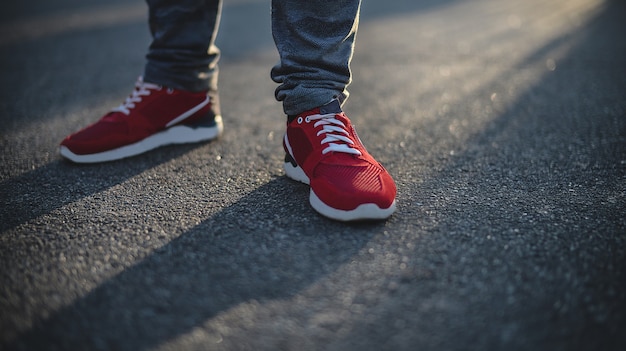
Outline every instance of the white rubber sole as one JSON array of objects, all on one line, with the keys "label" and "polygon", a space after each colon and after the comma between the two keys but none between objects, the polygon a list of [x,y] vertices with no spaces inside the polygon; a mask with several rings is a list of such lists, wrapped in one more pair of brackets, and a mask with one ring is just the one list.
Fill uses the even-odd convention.
[{"label": "white rubber sole", "polygon": [[138,155],[143,153],[165,145],[193,143],[215,139],[223,132],[223,124],[221,116],[215,116],[215,126],[207,127],[200,126],[192,127],[185,125],[180,125],[169,128],[163,131],[150,136],[138,142],[115,149],[93,154],[83,155],[75,154],[65,146],[61,146],[59,150],[60,155],[76,163],[97,163],[117,160]]},{"label": "white rubber sole", "polygon": [[[378,220],[382,220],[391,216],[396,211],[396,200],[387,208],[380,208],[378,205],[371,203],[362,204],[352,210],[342,210],[331,207],[320,199],[311,188],[309,199],[311,206],[319,213],[324,216],[335,220],[342,221]],[[310,180],[299,166],[294,166],[289,162],[284,162],[284,168],[285,172],[288,177],[294,180],[310,185]]]}]

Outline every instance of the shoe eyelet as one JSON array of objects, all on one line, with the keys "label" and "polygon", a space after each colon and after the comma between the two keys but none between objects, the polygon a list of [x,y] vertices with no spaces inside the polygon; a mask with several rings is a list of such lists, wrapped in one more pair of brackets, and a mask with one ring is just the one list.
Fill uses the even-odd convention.
[{"label": "shoe eyelet", "polygon": [[297,122],[299,124],[301,124],[303,122],[303,118],[302,117],[298,117]]},{"label": "shoe eyelet", "polygon": [[174,91],[175,90],[171,88],[167,88],[167,92],[168,94],[172,94]]},{"label": "shoe eyelet", "polygon": [[310,123],[310,118],[307,116],[305,119],[305,121],[306,123]]}]

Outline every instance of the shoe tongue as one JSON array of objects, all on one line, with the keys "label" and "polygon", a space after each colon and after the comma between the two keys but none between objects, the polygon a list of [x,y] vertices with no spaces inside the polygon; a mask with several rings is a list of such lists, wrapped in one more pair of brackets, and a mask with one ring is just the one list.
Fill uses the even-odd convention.
[{"label": "shoe tongue", "polygon": [[288,115],[288,123],[290,123],[294,120],[299,116],[314,114],[339,114],[343,112],[340,104],[337,99],[333,99],[332,101],[318,108],[313,109],[296,115]]},{"label": "shoe tongue", "polygon": [[322,106],[319,108],[320,112],[320,114],[338,114],[342,112],[341,106],[338,100],[337,99],[333,99],[332,101],[327,104]]}]

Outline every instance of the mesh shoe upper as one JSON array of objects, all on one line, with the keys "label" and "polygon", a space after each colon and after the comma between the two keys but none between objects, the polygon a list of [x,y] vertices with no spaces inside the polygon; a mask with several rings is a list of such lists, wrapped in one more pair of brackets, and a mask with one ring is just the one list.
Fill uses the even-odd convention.
[{"label": "mesh shoe upper", "polygon": [[341,110],[338,101],[330,104],[290,118],[284,140],[284,146],[287,153],[306,175],[306,179],[298,179],[309,183],[314,194],[325,205],[340,211],[353,211],[363,204],[371,204],[385,211],[395,206],[396,185],[386,169],[368,153],[358,137],[350,121]]}]

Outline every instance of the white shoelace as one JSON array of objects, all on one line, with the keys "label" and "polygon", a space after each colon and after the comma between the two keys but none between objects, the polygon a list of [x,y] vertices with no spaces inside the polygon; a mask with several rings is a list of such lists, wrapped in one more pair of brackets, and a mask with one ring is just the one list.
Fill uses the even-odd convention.
[{"label": "white shoelace", "polygon": [[136,88],[129,97],[126,98],[125,102],[116,108],[111,111],[116,112],[120,112],[126,115],[130,115],[130,109],[134,108],[136,103],[142,102],[142,96],[147,96],[151,94],[151,90],[157,90],[162,88],[156,84],[146,83],[140,78],[135,85]]},{"label": "white shoelace", "polygon": [[317,136],[324,134],[325,138],[321,142],[321,144],[329,144],[322,152],[322,154],[326,154],[329,152],[339,152],[357,155],[361,155],[360,151],[351,146],[354,145],[354,141],[349,137],[349,133],[346,129],[346,127],[343,122],[336,118],[336,114],[314,114],[316,115],[311,115],[305,118],[306,122],[316,121],[314,125],[315,128],[322,126],[324,127],[318,131]]}]

